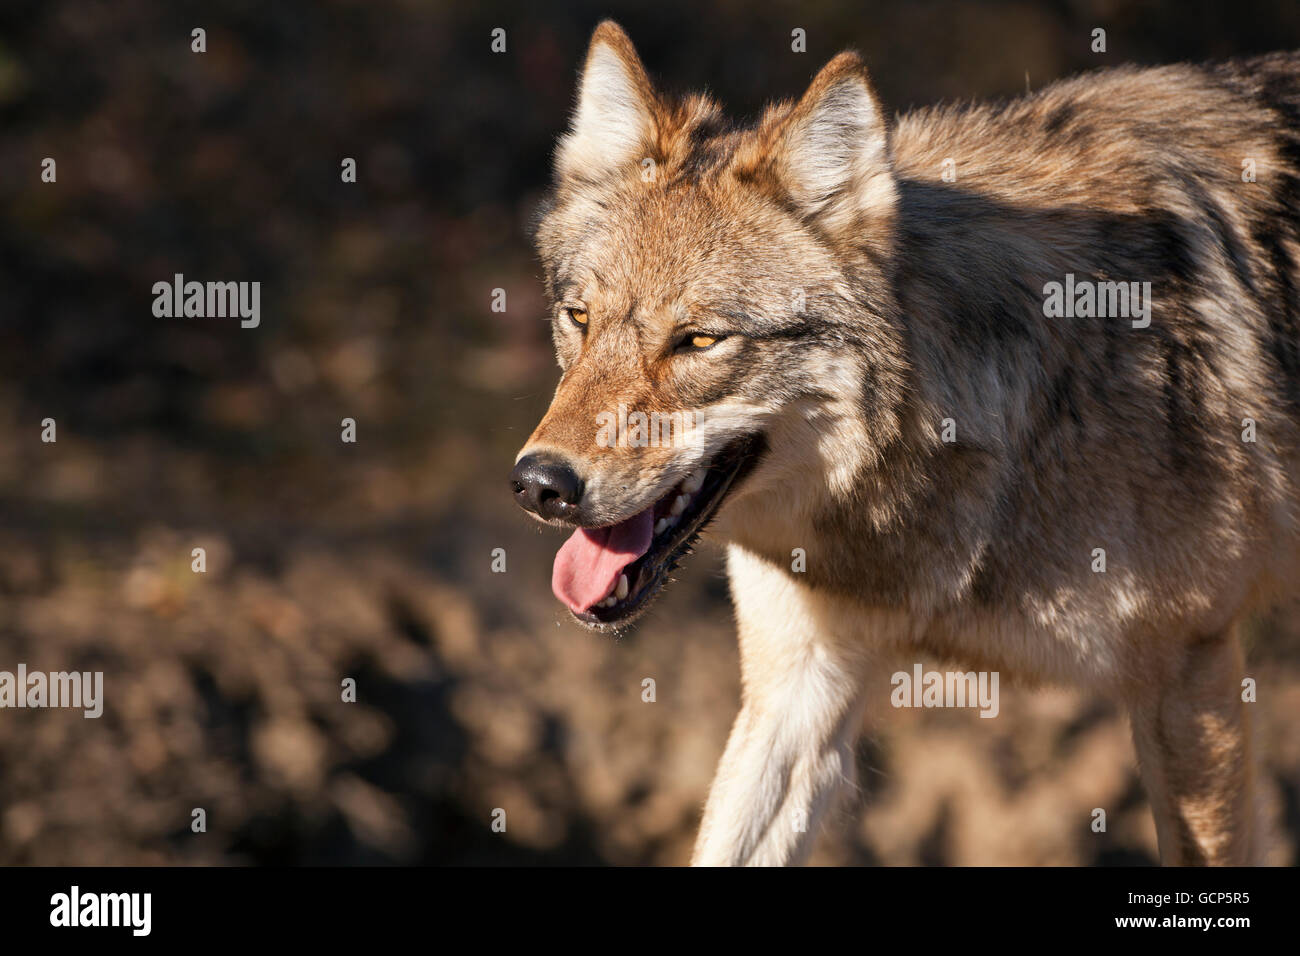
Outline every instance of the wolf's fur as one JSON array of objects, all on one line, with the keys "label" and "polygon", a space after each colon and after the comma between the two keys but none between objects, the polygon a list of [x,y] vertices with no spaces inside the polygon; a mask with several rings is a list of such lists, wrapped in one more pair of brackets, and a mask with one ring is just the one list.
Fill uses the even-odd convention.
[{"label": "wolf's fur", "polygon": [[[865,696],[886,686],[872,665],[890,650],[938,655],[1009,675],[1087,685],[1126,702],[1166,863],[1242,863],[1258,850],[1252,823],[1251,760],[1236,625],[1250,609],[1289,590],[1300,561],[1300,53],[1209,65],[1091,73],[1008,103],[919,110],[888,124],[857,55],[832,59],[799,101],[773,104],[752,128],[735,127],[702,95],[672,102],[656,93],[625,33],[608,21],[593,36],[573,127],[557,151],[557,184],[537,234],[549,292],[557,307],[579,303],[590,319],[584,332],[557,311],[555,337],[563,374],[552,405],[525,450],[553,449],[579,465],[588,489],[584,524],[612,523],[634,514],[734,436],[761,431],[768,451],[722,507],[712,528],[726,543],[742,653],[744,701],[708,801],[696,863],[785,863],[808,852],[815,817],[853,770],[850,750]],[[622,401],[636,408],[702,412],[704,438],[699,448],[598,449],[592,421]],[[1150,327],[1115,318],[1045,318],[1044,286],[1065,277],[1151,282]],[[707,352],[681,355],[670,347],[683,328],[727,335]],[[806,550],[806,572],[791,572],[792,549]],[[1258,442],[1242,441],[1245,418],[1257,422]],[[1257,182],[1242,182],[1244,159],[1254,160]],[[1105,573],[1093,572],[1095,548],[1105,549]],[[954,423],[956,441],[941,440],[944,419]]]}]

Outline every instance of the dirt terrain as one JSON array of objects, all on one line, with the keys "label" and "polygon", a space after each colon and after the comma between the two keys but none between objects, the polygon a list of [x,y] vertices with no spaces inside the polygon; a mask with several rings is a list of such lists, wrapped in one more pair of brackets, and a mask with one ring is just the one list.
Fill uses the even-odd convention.
[{"label": "dirt terrain", "polygon": [[[389,469],[359,461],[315,464],[338,497],[303,505],[308,517],[252,506],[237,518],[162,496],[163,475],[221,473],[220,463],[141,440],[124,454],[67,436],[55,448],[34,443],[7,414],[3,442],[26,451],[5,463],[4,486],[31,488],[0,534],[0,656],[42,670],[103,670],[106,713],[94,721],[75,711],[5,711],[0,728],[0,863],[681,863],[686,861],[708,782],[738,703],[737,660],[718,555],[710,548],[694,556],[640,629],[618,642],[577,628],[548,593],[549,562],[559,537],[529,527],[487,466],[459,487],[430,492],[421,465]],[[1122,714],[1084,695],[1003,687],[996,720],[965,711],[884,710],[868,727],[858,751],[860,789],[832,821],[814,862],[910,864],[1088,864],[1153,862],[1154,836]],[[1266,792],[1284,830],[1273,861],[1291,863],[1296,848],[1300,747],[1292,725],[1300,707],[1299,640],[1276,623],[1251,654]],[[492,548],[506,547],[507,572],[490,572]],[[191,548],[207,549],[207,572],[191,571]],[[207,833],[190,832],[192,809],[206,809]],[[357,702],[342,702],[341,680],[357,680]],[[1107,832],[1089,829],[1095,807],[1107,810]],[[506,832],[490,827],[495,809],[506,810]],[[655,702],[642,701],[644,679],[654,679]],[[285,481],[268,468],[265,488]],[[118,505],[139,499],[138,515]]]}]

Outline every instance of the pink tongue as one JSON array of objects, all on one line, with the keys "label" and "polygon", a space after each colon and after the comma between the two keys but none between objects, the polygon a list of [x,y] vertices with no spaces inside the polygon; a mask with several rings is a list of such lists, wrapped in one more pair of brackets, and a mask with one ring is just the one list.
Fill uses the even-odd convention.
[{"label": "pink tongue", "polygon": [[558,551],[554,562],[552,585],[554,594],[576,614],[589,609],[609,593],[623,569],[648,551],[652,539],[653,525],[653,506],[616,525],[595,529],[578,529]]}]

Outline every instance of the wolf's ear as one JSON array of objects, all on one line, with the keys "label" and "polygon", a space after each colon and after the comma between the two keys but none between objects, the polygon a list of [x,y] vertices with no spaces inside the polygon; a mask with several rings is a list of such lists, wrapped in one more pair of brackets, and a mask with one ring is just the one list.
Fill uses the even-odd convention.
[{"label": "wolf's ear", "polygon": [[600,178],[621,165],[640,162],[654,140],[657,97],[632,43],[624,31],[611,20],[605,20],[596,28],[590,44],[581,80],[578,102],[570,130],[562,139],[557,150],[556,169],[560,177]]},{"label": "wolf's ear", "polygon": [[833,236],[842,234],[860,220],[889,215],[895,203],[895,188],[889,155],[887,126],[881,107],[870,84],[864,64],[856,53],[844,52],[832,59],[819,73],[784,122],[775,156],[777,176],[797,207]]}]

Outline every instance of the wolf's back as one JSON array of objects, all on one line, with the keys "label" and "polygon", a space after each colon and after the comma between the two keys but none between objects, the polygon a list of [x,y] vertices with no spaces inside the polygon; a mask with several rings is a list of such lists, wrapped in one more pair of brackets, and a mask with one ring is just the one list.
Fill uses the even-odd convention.
[{"label": "wolf's back", "polygon": [[[893,142],[898,185],[899,290],[921,393],[932,396],[936,410],[960,402],[965,445],[987,457],[986,500],[996,502],[985,528],[993,565],[1015,566],[1017,553],[1060,552],[1062,564],[1103,525],[1130,550],[1129,564],[1155,582],[1173,568],[1200,567],[1209,541],[1225,567],[1266,539],[1292,552],[1300,530],[1300,87],[1300,53],[1286,53],[1205,66],[1114,69],[1075,77],[1009,102],[922,110],[899,118]],[[1112,283],[1149,290],[1150,322],[1073,307],[1054,313],[1047,303],[1049,288],[1083,289]],[[1200,585],[1206,593],[1219,589],[1227,572],[1207,567]],[[1176,593],[1184,587],[1170,577],[1162,586]]]}]

